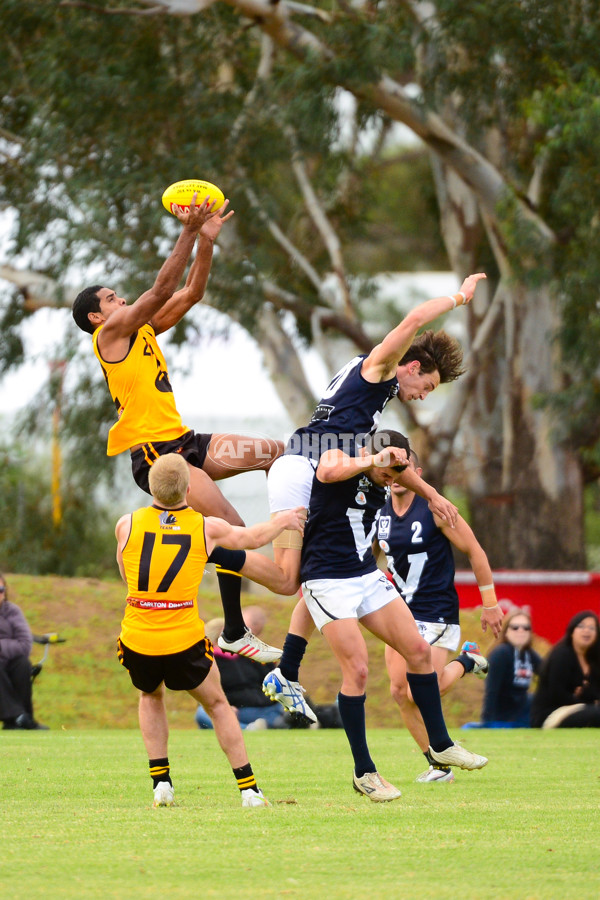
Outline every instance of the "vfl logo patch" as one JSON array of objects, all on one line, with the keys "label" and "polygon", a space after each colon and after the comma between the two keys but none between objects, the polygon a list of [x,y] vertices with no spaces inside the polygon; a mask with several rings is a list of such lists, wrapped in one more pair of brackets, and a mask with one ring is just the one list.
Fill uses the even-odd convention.
[{"label": "vfl logo patch", "polygon": [[391,516],[380,516],[379,520],[378,529],[378,536],[380,539],[389,537],[390,530],[391,524]]},{"label": "vfl logo patch", "polygon": [[328,421],[332,412],[336,408],[332,405],[324,404],[319,404],[316,408],[314,412],[312,417],[311,422],[320,421]]}]

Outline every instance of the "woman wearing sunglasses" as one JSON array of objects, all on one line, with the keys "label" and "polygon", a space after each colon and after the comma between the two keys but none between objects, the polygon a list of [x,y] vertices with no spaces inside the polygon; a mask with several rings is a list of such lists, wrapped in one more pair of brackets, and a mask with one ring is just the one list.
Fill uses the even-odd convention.
[{"label": "woman wearing sunglasses", "polygon": [[516,608],[505,616],[498,644],[488,657],[489,670],[485,683],[485,694],[482,715],[482,727],[528,727],[531,703],[529,691],[534,675],[539,672],[542,662],[541,656],[531,647],[532,631],[531,620],[528,614]]},{"label": "woman wearing sunglasses", "polygon": [[541,670],[538,687],[532,704],[531,723],[533,727],[549,728],[560,727],[600,727],[600,623],[597,615],[589,610],[584,610],[573,617],[568,624],[564,636],[552,649],[546,658]]}]

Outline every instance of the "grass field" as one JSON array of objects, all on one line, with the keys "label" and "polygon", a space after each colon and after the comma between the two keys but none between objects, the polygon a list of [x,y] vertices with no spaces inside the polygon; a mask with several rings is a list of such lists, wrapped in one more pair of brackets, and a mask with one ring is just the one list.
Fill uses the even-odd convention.
[{"label": "grass field", "polygon": [[455,784],[419,785],[414,780],[425,764],[404,730],[380,729],[370,732],[372,751],[380,770],[404,792],[400,801],[377,805],[352,791],[350,754],[342,731],[254,732],[245,736],[257,777],[273,806],[266,810],[242,810],[232,773],[211,732],[176,730],[171,735],[170,756],[178,807],[154,810],[146,760],[138,731],[121,730],[0,733],[2,757],[0,896],[20,900],[88,898],[238,898],[392,898],[560,900],[596,898],[600,895],[598,852],[600,846],[598,734],[592,731],[470,731],[463,743],[491,758],[483,772],[457,772]]}]

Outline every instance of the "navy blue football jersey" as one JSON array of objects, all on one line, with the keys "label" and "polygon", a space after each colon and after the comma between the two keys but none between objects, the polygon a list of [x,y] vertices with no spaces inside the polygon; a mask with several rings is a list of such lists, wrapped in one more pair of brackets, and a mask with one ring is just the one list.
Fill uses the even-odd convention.
[{"label": "navy blue football jersey", "polygon": [[365,475],[358,475],[345,481],[324,484],[314,477],[301,557],[301,581],[320,578],[330,578],[341,579],[359,576],[378,569],[372,551],[372,545],[376,530],[376,513],[385,501],[385,489],[376,485]]},{"label": "navy blue football jersey", "polygon": [[305,456],[316,460],[329,449],[339,448],[349,455],[354,456],[367,437],[376,431],[384,408],[390,400],[398,394],[397,377],[381,382],[367,382],[361,373],[361,367],[366,355],[360,355],[351,360],[333,378],[316,408],[308,425],[297,429],[289,439],[285,453]]},{"label": "navy blue football jersey", "polygon": [[393,510],[391,497],[387,499],[379,514],[377,522],[377,540],[387,559],[389,571],[397,588],[410,608],[414,618],[420,621],[459,624],[459,600],[454,584],[455,566],[450,542],[436,525],[426,500],[416,495],[407,512],[399,517]]}]

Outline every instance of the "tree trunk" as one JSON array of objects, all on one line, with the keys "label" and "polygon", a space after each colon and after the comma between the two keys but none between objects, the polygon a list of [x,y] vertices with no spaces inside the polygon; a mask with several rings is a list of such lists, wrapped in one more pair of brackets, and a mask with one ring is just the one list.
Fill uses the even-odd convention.
[{"label": "tree trunk", "polygon": [[[555,303],[547,286],[531,292],[512,279],[496,287],[492,278],[468,310],[468,334],[464,342],[467,372],[452,388],[452,395],[442,417],[429,430],[430,455],[425,467],[426,477],[439,485],[443,480],[451,456],[462,457],[466,492],[473,528],[495,568],[568,569],[586,568],[583,517],[583,478],[577,455],[561,442],[550,412],[537,404],[541,395],[561,389],[561,363],[554,337],[559,323]],[[443,237],[456,275],[478,270],[485,237],[471,190],[435,157],[433,163]],[[500,255],[499,268],[509,270],[509,261]],[[455,441],[460,422],[460,440]]]},{"label": "tree trunk", "polygon": [[538,404],[540,395],[558,390],[560,383],[560,368],[553,339],[555,332],[555,305],[547,287],[532,292],[518,285],[505,294],[504,330],[496,335],[493,348],[489,348],[488,362],[479,373],[477,389],[470,397],[462,429],[465,446],[465,477],[473,527],[494,568],[565,569],[584,569],[586,564],[583,525],[583,482],[581,468],[575,453],[561,441],[557,423],[549,410]]}]

